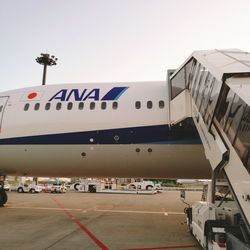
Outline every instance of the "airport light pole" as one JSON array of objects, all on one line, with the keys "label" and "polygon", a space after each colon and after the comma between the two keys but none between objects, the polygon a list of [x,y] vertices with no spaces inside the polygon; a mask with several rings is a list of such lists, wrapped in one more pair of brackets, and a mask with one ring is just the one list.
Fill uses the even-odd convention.
[{"label": "airport light pole", "polygon": [[47,66],[51,66],[56,65],[56,63],[58,59],[57,57],[56,59],[54,55],[50,56],[49,54],[41,53],[41,56],[36,58],[36,62],[44,66],[43,71],[43,78],[42,85],[45,85],[46,79]]}]

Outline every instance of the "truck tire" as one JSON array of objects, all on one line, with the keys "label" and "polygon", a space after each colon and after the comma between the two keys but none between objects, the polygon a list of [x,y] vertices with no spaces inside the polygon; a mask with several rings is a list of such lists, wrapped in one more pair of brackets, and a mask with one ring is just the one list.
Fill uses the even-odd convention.
[{"label": "truck tire", "polygon": [[34,194],[35,192],[35,188],[34,190],[33,188],[29,190],[29,192]]},{"label": "truck tire", "polygon": [[74,188],[77,192],[79,189],[79,187],[80,183],[76,183],[74,184]]},{"label": "truck tire", "polygon": [[146,185],[146,190],[152,190],[153,188],[153,186],[152,185],[148,185],[147,187]]},{"label": "truck tire", "polygon": [[4,189],[0,189],[0,206],[2,206],[6,203],[8,198],[7,194]]},{"label": "truck tire", "polygon": [[19,187],[17,190],[18,193],[23,193],[24,191],[22,187]]}]

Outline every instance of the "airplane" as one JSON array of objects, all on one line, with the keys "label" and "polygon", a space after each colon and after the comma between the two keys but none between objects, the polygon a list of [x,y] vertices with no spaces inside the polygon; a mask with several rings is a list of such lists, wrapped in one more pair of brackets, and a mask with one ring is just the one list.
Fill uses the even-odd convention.
[{"label": "airplane", "polygon": [[[62,84],[37,86],[8,91],[0,93],[0,174],[3,178],[7,175],[24,176],[74,177],[78,176],[93,177],[130,177],[159,178],[206,179],[211,177],[211,168],[205,156],[203,147],[197,131],[191,119],[170,128],[169,119],[169,97],[167,83],[163,81],[155,81],[155,82]],[[7,201],[6,194],[1,190],[0,197],[0,205]]]}]

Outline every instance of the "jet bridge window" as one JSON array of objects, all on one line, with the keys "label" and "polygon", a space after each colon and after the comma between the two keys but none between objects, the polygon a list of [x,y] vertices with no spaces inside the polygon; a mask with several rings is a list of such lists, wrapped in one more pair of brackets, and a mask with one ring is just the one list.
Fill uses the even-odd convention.
[{"label": "jet bridge window", "polygon": [[234,98],[235,94],[227,85],[224,85],[220,99],[219,99],[215,114],[217,120],[220,124],[222,129],[225,130],[225,128],[229,112]]},{"label": "jet bridge window", "polygon": [[250,106],[247,106],[244,111],[243,115],[238,128],[237,135],[235,140],[235,144],[234,146],[244,165],[247,169],[250,174]]},{"label": "jet bridge window", "polygon": [[30,104],[28,103],[26,103],[24,107],[24,111],[28,111]]},{"label": "jet bridge window", "polygon": [[205,87],[205,83],[208,76],[208,72],[204,66],[201,73],[201,76],[199,82],[195,91],[195,99],[197,107],[199,108],[201,103],[202,98],[202,94]]},{"label": "jet bridge window", "polygon": [[215,82],[215,78],[212,76],[213,75],[209,73],[205,81],[204,87],[201,98],[201,103],[199,108],[201,115],[202,113],[203,119],[205,116],[205,112],[206,112],[209,100],[209,95],[212,89],[213,83],[214,80]]},{"label": "jet bridge window", "polygon": [[171,99],[175,98],[177,95],[181,93],[184,89],[188,87],[189,83],[192,78],[192,73],[194,66],[196,62],[192,59],[181,69],[175,74],[171,80],[170,85],[171,83]]},{"label": "jet bridge window", "polygon": [[239,98],[236,94],[233,100],[229,111],[226,125],[225,130],[229,138],[233,145],[236,135],[237,131],[245,109],[246,105],[241,98]]},{"label": "jet bridge window", "polygon": [[192,96],[195,97],[195,93],[196,87],[198,84],[201,78],[202,72],[203,72],[202,67],[203,66],[199,63],[196,68],[195,73],[194,79],[192,83],[191,88]]},{"label": "jet bridge window", "polygon": [[207,95],[209,96],[207,110],[206,109],[204,120],[206,124],[210,126],[210,124],[212,120],[214,112],[218,99],[222,84],[221,82],[216,79],[215,79],[211,85],[211,92]]}]

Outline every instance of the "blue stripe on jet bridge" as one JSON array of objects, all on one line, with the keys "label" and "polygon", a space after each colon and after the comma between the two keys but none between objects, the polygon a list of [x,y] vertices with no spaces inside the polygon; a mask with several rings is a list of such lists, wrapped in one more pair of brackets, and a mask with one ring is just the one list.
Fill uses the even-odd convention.
[{"label": "blue stripe on jet bridge", "polygon": [[121,95],[129,88],[127,87],[115,87],[111,89],[101,100],[105,101],[112,100],[118,100]]},{"label": "blue stripe on jet bridge", "polygon": [[0,139],[0,145],[43,145],[51,145],[55,144],[60,145],[74,144],[81,145],[109,144],[169,144],[201,144],[201,140],[195,127],[189,128],[175,128],[169,129],[168,125],[154,125],[156,126],[133,127],[102,130],[88,131],[82,131],[66,133],[38,135],[32,136],[21,137]]}]

